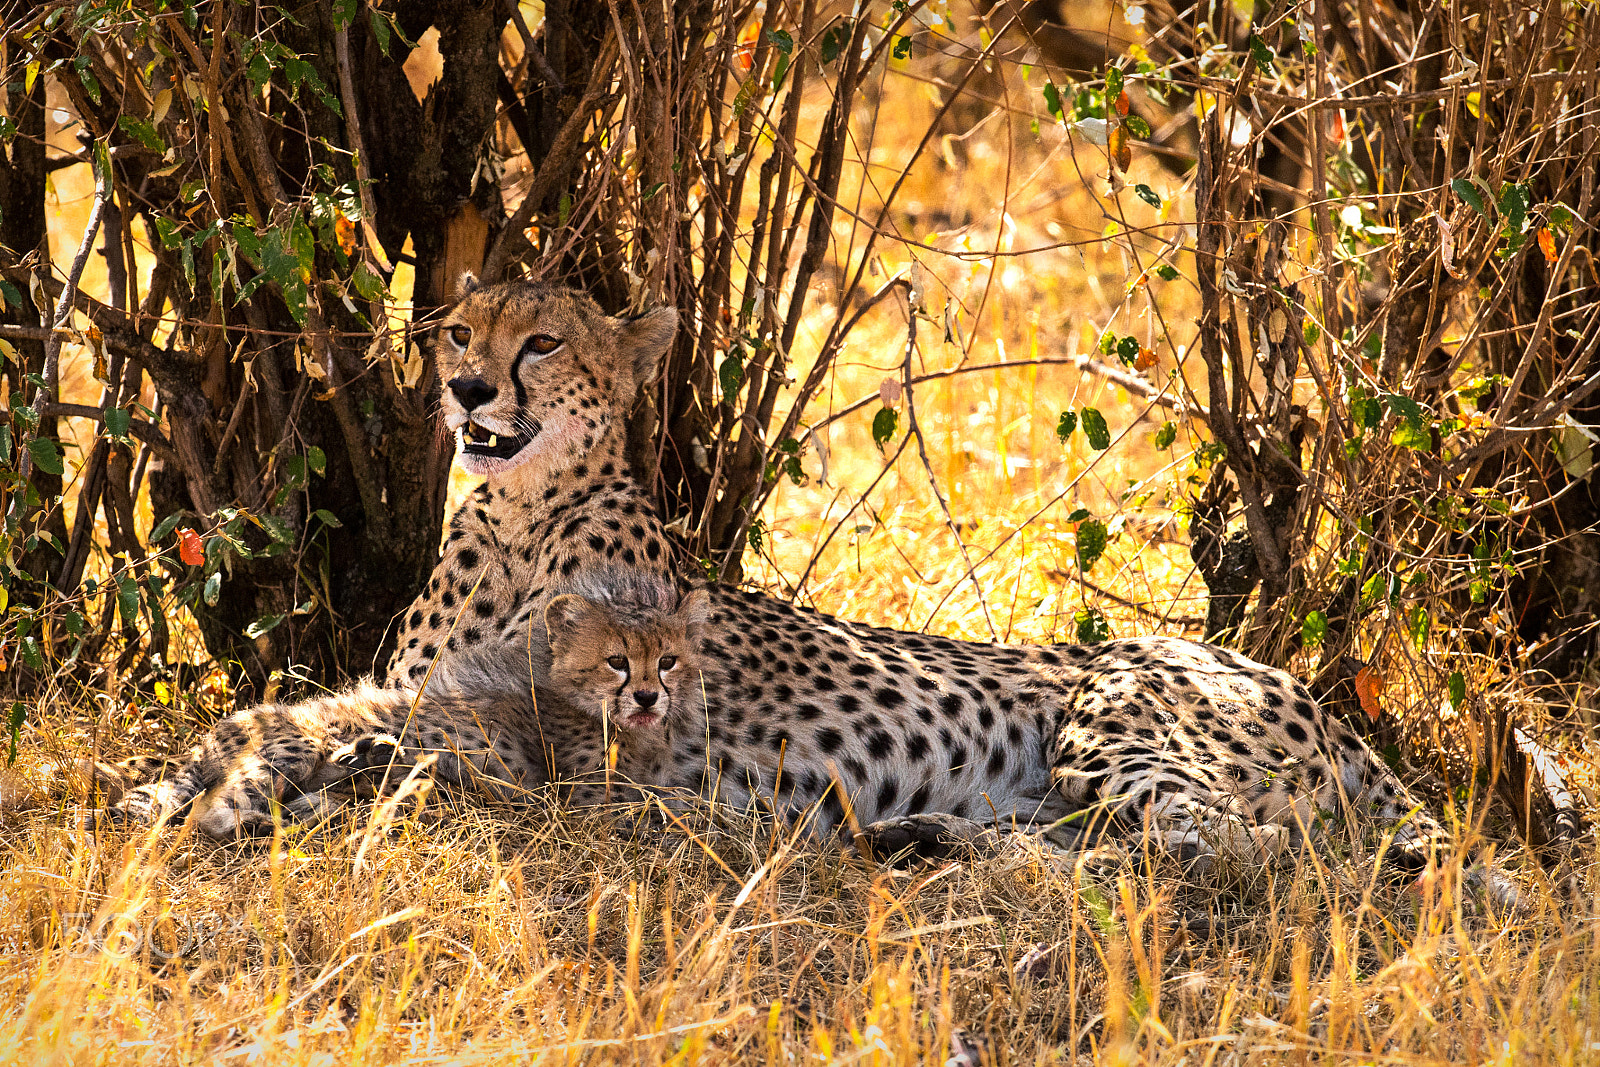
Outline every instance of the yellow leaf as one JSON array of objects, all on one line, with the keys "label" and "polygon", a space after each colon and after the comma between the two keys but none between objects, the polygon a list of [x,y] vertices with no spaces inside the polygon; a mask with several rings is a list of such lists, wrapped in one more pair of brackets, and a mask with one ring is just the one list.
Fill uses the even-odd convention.
[{"label": "yellow leaf", "polygon": [[1468,94],[1465,99],[1466,106],[1471,115],[1475,118],[1481,119],[1481,94],[1475,91]]}]

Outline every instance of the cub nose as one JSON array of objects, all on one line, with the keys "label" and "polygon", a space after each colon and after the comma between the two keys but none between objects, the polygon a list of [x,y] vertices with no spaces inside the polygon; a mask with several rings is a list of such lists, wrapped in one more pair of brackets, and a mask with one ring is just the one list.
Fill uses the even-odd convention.
[{"label": "cub nose", "polygon": [[481,378],[473,377],[459,377],[450,380],[447,385],[464,409],[470,412],[494,399],[498,393],[498,389]]},{"label": "cub nose", "polygon": [[639,706],[643,708],[648,708],[653,706],[657,701],[659,693],[652,691],[647,691],[642,690],[633,692],[634,697]]}]

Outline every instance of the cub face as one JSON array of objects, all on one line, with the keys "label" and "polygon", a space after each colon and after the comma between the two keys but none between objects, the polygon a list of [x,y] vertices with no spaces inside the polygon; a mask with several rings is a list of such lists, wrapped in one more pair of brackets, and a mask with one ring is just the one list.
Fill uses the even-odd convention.
[{"label": "cub face", "polygon": [[520,281],[482,287],[469,273],[462,278],[459,301],[436,331],[435,351],[444,385],[442,404],[446,424],[460,435],[459,464],[471,475],[503,475],[537,456],[556,460],[581,457],[611,422],[612,413],[631,403],[639,387],[652,377],[677,328],[677,311],[663,308],[634,319],[606,316],[588,295],[561,287]]},{"label": "cub face", "polygon": [[702,589],[687,593],[672,612],[621,607],[570,593],[552,599],[546,609],[546,625],[553,657],[549,675],[551,691],[594,715],[608,717],[618,728],[648,730],[690,713],[699,697],[698,686],[701,667],[700,638],[709,610],[709,595]]}]

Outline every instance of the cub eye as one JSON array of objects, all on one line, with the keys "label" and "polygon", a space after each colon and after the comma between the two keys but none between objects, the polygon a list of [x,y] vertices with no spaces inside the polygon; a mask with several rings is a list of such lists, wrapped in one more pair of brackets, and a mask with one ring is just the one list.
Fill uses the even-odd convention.
[{"label": "cub eye", "polygon": [[466,326],[459,325],[451,328],[449,332],[450,340],[459,348],[466,348],[471,338],[472,330]]},{"label": "cub eye", "polygon": [[663,672],[669,671],[675,667],[677,662],[677,657],[668,655],[660,658],[659,663],[659,670]]},{"label": "cub eye", "polygon": [[608,658],[607,662],[609,666],[618,671],[625,672],[628,667],[628,661],[626,657],[620,656],[613,656]]},{"label": "cub eye", "polygon": [[527,340],[526,345],[536,353],[542,355],[552,353],[564,343],[561,339],[546,334],[534,334]]}]

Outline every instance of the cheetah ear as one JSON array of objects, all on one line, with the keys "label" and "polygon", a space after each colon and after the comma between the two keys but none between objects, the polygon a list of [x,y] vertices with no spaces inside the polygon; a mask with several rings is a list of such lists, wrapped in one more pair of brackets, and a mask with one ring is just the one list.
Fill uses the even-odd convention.
[{"label": "cheetah ear", "polygon": [[464,271],[458,280],[456,296],[458,301],[464,298],[481,288],[481,283],[472,271]]},{"label": "cheetah ear", "polygon": [[652,380],[658,371],[661,361],[673,342],[678,326],[678,311],[672,307],[664,307],[634,318],[618,320],[619,347],[631,358],[635,381],[642,385]]},{"label": "cheetah ear", "polygon": [[566,594],[555,597],[545,607],[545,623],[547,633],[552,649],[568,647],[588,625],[598,620],[600,613],[598,606],[577,594]]},{"label": "cheetah ear", "polygon": [[683,620],[686,634],[695,640],[709,621],[710,607],[710,594],[705,588],[696,588],[685,594],[678,606],[677,615]]}]

